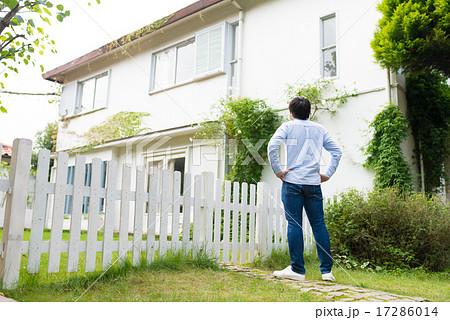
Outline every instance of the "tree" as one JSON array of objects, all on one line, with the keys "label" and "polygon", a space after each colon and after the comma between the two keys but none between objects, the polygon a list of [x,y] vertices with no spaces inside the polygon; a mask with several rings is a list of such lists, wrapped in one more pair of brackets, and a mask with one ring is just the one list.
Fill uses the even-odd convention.
[{"label": "tree", "polygon": [[378,5],[378,9],[384,16],[379,20],[377,29],[372,40],[371,45],[375,53],[375,59],[384,67],[390,67],[394,69],[402,68],[409,72],[414,72],[429,69],[440,71],[446,76],[450,78],[450,2],[446,0],[384,0]]},{"label": "tree", "polygon": [[[46,149],[51,151],[55,151],[56,146],[56,142],[58,130],[58,121],[52,123],[48,123],[43,130],[39,131],[35,134],[36,139],[34,143],[31,164],[31,171],[35,174],[37,167],[38,155],[39,149]],[[53,158],[50,161],[50,169],[53,165]]]},{"label": "tree", "polygon": [[447,82],[447,79],[437,72],[421,72],[419,73],[407,75],[406,82],[408,90],[406,94],[408,110],[408,119],[415,142],[416,163],[423,177],[425,192],[431,194],[437,192],[442,185],[443,180],[449,185],[449,178],[446,173],[444,164],[450,156],[450,86]]},{"label": "tree", "polygon": [[[7,70],[19,73],[18,65],[23,64],[27,65],[30,63],[34,66],[36,62],[34,56],[38,54],[42,55],[47,46],[52,47],[51,52],[57,52],[53,47],[55,43],[45,32],[40,23],[52,24],[49,18],[55,16],[57,20],[61,22],[70,15],[70,11],[65,9],[62,4],[55,4],[51,1],[45,0],[0,0],[0,62],[5,67],[0,72],[6,79],[8,76]],[[0,100],[0,109],[3,113],[7,112],[6,108],[2,105]],[[4,84],[0,81],[1,88],[4,89]],[[40,65],[41,71],[45,68]],[[98,4],[101,0],[96,0]]]}]

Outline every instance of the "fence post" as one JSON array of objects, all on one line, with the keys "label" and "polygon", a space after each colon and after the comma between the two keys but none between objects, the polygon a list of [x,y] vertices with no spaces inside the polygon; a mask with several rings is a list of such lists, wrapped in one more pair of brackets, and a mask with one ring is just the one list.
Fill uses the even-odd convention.
[{"label": "fence post", "polygon": [[267,245],[268,238],[267,240],[268,216],[268,196],[265,182],[258,182],[257,187],[257,200],[256,225],[257,223],[256,229],[257,233],[256,237],[258,245],[258,253],[261,257],[265,257],[267,255],[267,251],[268,243]]},{"label": "fence post", "polygon": [[3,288],[7,289],[11,289],[17,286],[19,278],[24,227],[25,216],[27,204],[28,186],[30,171],[32,144],[31,140],[25,139],[15,139],[13,145],[13,150],[10,167],[10,173],[9,178],[11,182],[11,187],[7,195],[7,200],[5,212],[3,234],[2,240],[3,244],[3,252],[0,258],[0,277],[3,281]]}]

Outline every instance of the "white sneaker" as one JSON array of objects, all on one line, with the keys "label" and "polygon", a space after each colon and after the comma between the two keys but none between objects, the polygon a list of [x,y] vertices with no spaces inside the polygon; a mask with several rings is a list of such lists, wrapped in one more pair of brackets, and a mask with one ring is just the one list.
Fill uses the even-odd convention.
[{"label": "white sneaker", "polygon": [[336,280],[333,275],[331,271],[330,273],[328,273],[322,274],[322,280],[327,281],[335,282]]},{"label": "white sneaker", "polygon": [[303,281],[305,280],[305,276],[304,274],[300,274],[293,271],[292,272],[291,266],[289,266],[284,269],[279,271],[275,271],[274,270],[273,275],[278,278],[282,278],[294,280]]}]

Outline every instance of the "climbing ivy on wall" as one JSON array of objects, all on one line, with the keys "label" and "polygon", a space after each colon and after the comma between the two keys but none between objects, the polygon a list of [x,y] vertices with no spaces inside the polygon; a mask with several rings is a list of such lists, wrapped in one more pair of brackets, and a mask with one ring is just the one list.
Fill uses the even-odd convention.
[{"label": "climbing ivy on wall", "polygon": [[145,112],[130,112],[122,111],[117,113],[98,125],[91,127],[84,135],[86,138],[89,146],[94,146],[111,140],[124,138],[136,135],[147,129],[142,126],[144,117],[151,115]]},{"label": "climbing ivy on wall", "polygon": [[366,167],[374,170],[375,174],[374,185],[375,189],[380,189],[388,187],[396,187],[405,192],[410,191],[412,187],[412,177],[409,165],[402,152],[400,145],[408,136],[408,123],[403,115],[397,105],[392,104],[385,107],[374,119],[370,126],[374,131],[372,139],[369,142],[366,151],[367,158],[365,164]]},{"label": "climbing ivy on wall", "polygon": [[449,184],[449,178],[446,174],[444,167],[444,163],[450,156],[450,87],[447,82],[445,77],[436,72],[431,72],[423,71],[419,73],[407,75],[407,94],[408,118],[415,141],[416,162],[421,172],[420,159],[423,161],[423,171],[425,186],[425,192],[430,193],[434,193],[444,180]]},{"label": "climbing ivy on wall", "polygon": [[316,120],[319,112],[326,112],[332,115],[336,114],[339,107],[346,103],[349,97],[356,96],[356,89],[350,91],[345,88],[341,89],[336,88],[332,79],[325,79],[321,78],[312,82],[289,86],[287,93],[287,96],[289,101],[295,97],[305,97],[311,102],[311,113],[310,120]]},{"label": "climbing ivy on wall", "polygon": [[271,108],[263,100],[246,98],[227,98],[222,100],[216,105],[212,109],[216,121],[203,122],[195,138],[212,139],[221,138],[225,136],[228,140],[227,146],[227,154],[230,160],[228,174],[226,178],[232,181],[254,183],[259,182],[264,166],[267,162],[267,148],[268,142],[282,121],[282,117],[278,114],[277,110]]}]

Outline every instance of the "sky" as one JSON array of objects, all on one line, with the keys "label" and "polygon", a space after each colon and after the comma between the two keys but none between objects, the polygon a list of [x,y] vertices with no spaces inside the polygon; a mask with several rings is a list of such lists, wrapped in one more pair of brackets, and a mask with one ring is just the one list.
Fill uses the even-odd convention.
[{"label": "sky", "polygon": [[[9,72],[9,77],[2,79],[7,91],[40,93],[55,92],[55,84],[43,79],[39,64],[43,65],[47,72],[83,55],[130,32],[138,29],[197,1],[195,0],[172,0],[168,1],[150,0],[101,0],[101,4],[97,4],[95,0],[55,0],[54,4],[63,4],[66,10],[70,10],[72,14],[61,23],[52,18],[52,26],[43,26],[46,32],[55,42],[56,54],[47,49],[43,56],[35,55],[37,67],[21,65],[18,74]],[[47,123],[57,120],[59,107],[57,103],[49,103],[50,96],[21,96],[5,94],[0,94],[1,100],[8,111],[7,115],[0,112],[0,143],[12,145],[14,138],[27,138],[34,141],[37,131],[43,130]],[[91,7],[87,3],[91,1]]]}]

